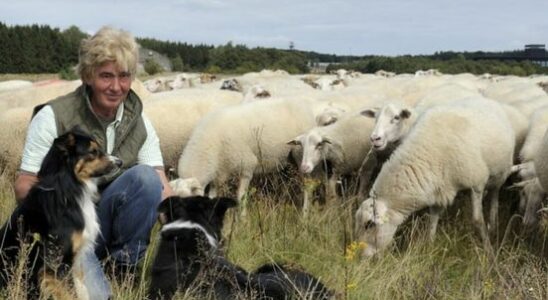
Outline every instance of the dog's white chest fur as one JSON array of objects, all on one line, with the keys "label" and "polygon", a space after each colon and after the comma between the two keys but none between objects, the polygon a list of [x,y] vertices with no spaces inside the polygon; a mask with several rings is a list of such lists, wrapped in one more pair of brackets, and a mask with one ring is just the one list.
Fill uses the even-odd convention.
[{"label": "dog's white chest fur", "polygon": [[85,183],[84,191],[81,198],[77,200],[82,211],[84,219],[85,225],[83,233],[84,245],[85,250],[92,250],[100,230],[95,207],[95,203],[98,197],[97,185],[93,181],[89,181]]}]

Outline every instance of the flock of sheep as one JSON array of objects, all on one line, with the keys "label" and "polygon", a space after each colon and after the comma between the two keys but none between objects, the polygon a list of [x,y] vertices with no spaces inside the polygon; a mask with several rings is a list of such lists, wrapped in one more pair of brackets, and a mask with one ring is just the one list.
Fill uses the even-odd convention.
[{"label": "flock of sheep", "polygon": [[[179,178],[170,182],[179,195],[217,194],[219,186],[235,178],[238,182],[235,194],[240,201],[245,199],[252,178],[258,174],[274,173],[295,163],[300,172],[315,178],[326,178],[326,198],[337,199],[337,185],[341,177],[349,175],[359,180],[358,198],[362,201],[355,215],[355,231],[358,238],[368,244],[362,254],[369,256],[383,250],[390,244],[397,229],[411,214],[424,208],[431,210],[430,235],[434,236],[441,211],[458,199],[470,199],[472,206],[472,219],[486,249],[491,249],[489,235],[497,225],[499,192],[511,174],[515,174],[512,188],[520,189],[520,210],[526,226],[535,226],[547,209],[543,207],[548,189],[548,97],[544,88],[548,79],[544,76],[523,77],[462,74],[446,76],[435,70],[419,71],[414,74],[395,74],[381,70],[375,74],[363,74],[342,70],[326,75],[290,75],[283,71],[264,70],[222,80],[208,74],[183,74],[141,82],[137,79],[131,87],[143,98],[146,115],[153,123],[160,138],[165,165],[174,168]],[[0,134],[0,162],[8,175],[13,174],[18,167],[26,129],[33,106],[74,90],[81,82],[52,81],[32,84],[17,82],[0,84],[0,123],[4,129]],[[308,213],[311,195],[304,193],[303,214]],[[489,203],[489,216],[485,222],[482,204]],[[456,197],[459,192],[466,192],[464,197]]]}]

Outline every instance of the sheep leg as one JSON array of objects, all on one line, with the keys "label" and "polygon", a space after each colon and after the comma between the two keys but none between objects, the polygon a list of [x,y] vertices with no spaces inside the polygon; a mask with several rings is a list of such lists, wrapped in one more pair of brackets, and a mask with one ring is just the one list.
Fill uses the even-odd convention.
[{"label": "sheep leg", "polygon": [[310,208],[310,196],[311,192],[307,189],[305,189],[303,194],[303,207],[302,205],[303,217],[306,218],[307,218]]},{"label": "sheep leg", "polygon": [[442,207],[438,206],[431,206],[429,209],[430,226],[429,231],[429,237],[431,241],[433,241],[437,230],[437,226],[439,222],[440,216],[442,209]]},{"label": "sheep leg", "polygon": [[485,250],[491,254],[493,254],[493,250],[490,242],[488,233],[484,218],[482,201],[483,195],[483,188],[478,189],[472,189],[471,194],[472,202],[472,206],[473,222],[475,226],[481,237],[483,244]]},{"label": "sheep leg", "polygon": [[213,182],[211,182],[208,187],[209,187],[208,192],[208,197],[213,198],[217,197],[217,193],[216,186]]},{"label": "sheep leg", "polygon": [[498,186],[493,188],[488,192],[488,197],[490,204],[490,212],[488,228],[488,232],[494,232],[497,227],[498,216],[499,204],[499,188]]},{"label": "sheep leg", "polygon": [[328,178],[327,190],[326,194],[327,202],[334,204],[336,203],[337,195],[337,176],[334,174]]},{"label": "sheep leg", "polygon": [[361,166],[359,170],[359,186],[358,195],[361,200],[367,198],[369,190],[371,186],[371,180],[378,161],[375,153],[370,152],[363,161]]},{"label": "sheep leg", "polygon": [[247,209],[248,199],[249,195],[246,194],[247,191],[251,180],[252,178],[252,174],[242,174],[240,178],[239,184],[237,192],[237,198],[240,204],[242,209],[241,213],[242,217],[247,215]]},{"label": "sheep leg", "polygon": [[523,223],[526,229],[533,229],[537,225],[539,221],[537,211],[542,208],[542,200],[546,196],[537,179],[523,187],[523,192],[524,196],[527,200],[525,207]]}]

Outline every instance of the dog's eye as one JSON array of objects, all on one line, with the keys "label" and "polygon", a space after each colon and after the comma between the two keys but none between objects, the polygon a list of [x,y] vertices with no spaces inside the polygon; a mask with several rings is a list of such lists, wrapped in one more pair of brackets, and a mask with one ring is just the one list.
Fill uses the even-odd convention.
[{"label": "dog's eye", "polygon": [[98,156],[99,155],[99,151],[97,149],[93,149],[90,151],[90,155],[94,156]]}]

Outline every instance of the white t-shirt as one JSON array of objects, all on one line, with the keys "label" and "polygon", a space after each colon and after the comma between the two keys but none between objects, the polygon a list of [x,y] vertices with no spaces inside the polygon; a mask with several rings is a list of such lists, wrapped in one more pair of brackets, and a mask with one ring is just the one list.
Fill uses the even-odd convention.
[{"label": "white t-shirt", "polygon": [[[37,174],[44,158],[57,136],[57,131],[54,112],[50,105],[46,105],[36,114],[29,125],[21,163],[20,170],[28,173]],[[149,165],[153,167],[163,167],[163,160],[160,148],[159,139],[149,119],[143,113],[142,116],[147,133],[147,137],[138,153],[137,163]],[[109,124],[106,131],[107,145],[107,151],[110,155],[114,147],[115,135],[115,129],[120,124],[123,114],[124,107],[122,102],[118,109],[115,120]]]}]

